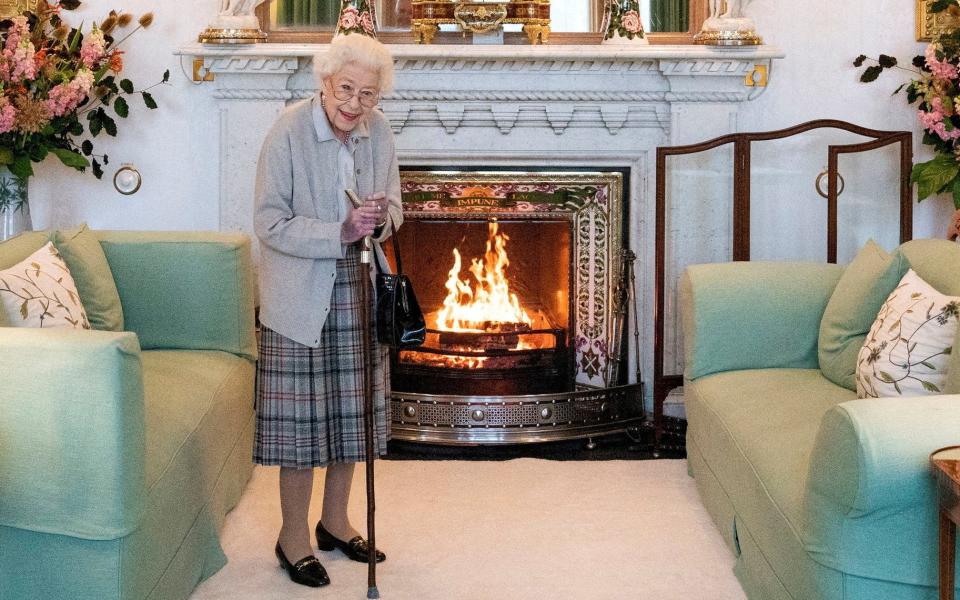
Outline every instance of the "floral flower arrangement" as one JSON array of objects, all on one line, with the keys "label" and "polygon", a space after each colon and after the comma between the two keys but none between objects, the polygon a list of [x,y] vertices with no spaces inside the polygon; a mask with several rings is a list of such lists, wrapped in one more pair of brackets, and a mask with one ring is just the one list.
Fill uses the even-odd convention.
[{"label": "floral flower arrangement", "polygon": [[609,0],[609,19],[605,34],[605,39],[610,39],[619,34],[620,37],[629,39],[644,38],[644,32],[639,12],[639,4],[637,0]]},{"label": "floral flower arrangement", "polygon": [[[918,104],[917,117],[924,131],[923,143],[932,147],[935,155],[932,160],[915,164],[911,176],[912,181],[918,184],[918,201],[938,193],[951,193],[955,207],[960,211],[960,113],[960,28],[951,28],[938,35],[927,47],[923,55],[915,57],[912,62],[914,69],[900,67],[896,58],[882,54],[876,59],[861,55],[854,60],[854,66],[861,67],[868,61],[873,63],[864,70],[860,78],[863,82],[874,82],[885,69],[898,69],[910,72],[914,77],[910,82],[900,86],[894,93],[906,91],[908,104]],[[960,0],[932,0],[928,9],[932,14],[947,11],[960,14]]]},{"label": "floral flower arrangement", "polygon": [[[110,161],[106,154],[94,155],[92,139],[102,132],[115,137],[118,125],[113,115],[127,119],[129,112],[128,96],[138,95],[149,110],[158,107],[149,90],[168,81],[169,70],[155,86],[138,90],[129,79],[118,79],[124,67],[124,51],[119,48],[132,34],[151,25],[154,16],[148,13],[135,20],[132,14],[112,11],[99,24],[94,23],[86,34],[62,21],[62,12],[75,10],[81,3],[77,0],[38,0],[32,9],[10,19],[0,21],[0,166],[8,168],[13,175],[24,180],[33,174],[32,162],[41,162],[50,154],[57,156],[65,165],[83,171],[90,166],[97,179],[103,176],[102,165]],[[113,35],[134,25],[122,38],[116,39]]]},{"label": "floral flower arrangement", "polygon": [[376,37],[373,12],[372,7],[367,0],[348,0],[343,3],[337,27],[337,34],[343,34],[358,33],[369,36]]}]

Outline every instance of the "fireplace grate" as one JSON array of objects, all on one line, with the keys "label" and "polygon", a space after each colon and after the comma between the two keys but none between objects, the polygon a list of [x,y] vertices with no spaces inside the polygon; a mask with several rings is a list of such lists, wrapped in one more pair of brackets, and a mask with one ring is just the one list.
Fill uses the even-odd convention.
[{"label": "fireplace grate", "polygon": [[642,384],[634,384],[604,389],[523,396],[462,396],[393,392],[391,410],[393,437],[403,440],[445,444],[502,444],[542,442],[581,437],[589,437],[638,424],[643,419]]}]

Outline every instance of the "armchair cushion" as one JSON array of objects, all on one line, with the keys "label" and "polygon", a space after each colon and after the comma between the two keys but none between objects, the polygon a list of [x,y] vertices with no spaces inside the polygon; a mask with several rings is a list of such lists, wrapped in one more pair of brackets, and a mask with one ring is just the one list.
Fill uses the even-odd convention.
[{"label": "armchair cushion", "polygon": [[[22,233],[0,243],[0,269],[6,269],[20,262],[42,247],[51,239],[48,232],[31,232]],[[10,325],[6,318],[4,311],[0,310],[0,327]]]},{"label": "armchair cushion", "polygon": [[[903,245],[902,250],[907,257],[913,269],[926,281],[941,293],[953,296],[960,296],[960,279],[957,275],[957,266],[960,262],[960,244],[943,240],[914,240]],[[960,352],[953,352],[948,370],[945,392],[949,394],[960,394]],[[960,343],[960,331],[956,340]],[[952,348],[959,348],[956,342]]]},{"label": "armchair cushion", "polygon": [[52,242],[47,242],[44,246],[15,265],[0,271],[0,312],[5,313],[6,323],[14,327],[91,329],[86,313],[70,271]]},{"label": "armchair cushion", "polygon": [[[777,575],[797,599],[836,597],[811,588],[811,566],[803,551],[805,528],[803,505],[811,447],[818,431],[820,415],[838,404],[855,398],[855,394],[826,380],[817,369],[791,369],[734,370],[704,377],[684,385],[688,422],[687,445],[704,463],[700,468],[710,470],[722,484],[736,515],[734,522],[727,521],[720,524],[722,530],[733,532],[735,540],[743,530],[749,531],[763,550],[764,558],[776,566]],[[699,481],[701,474],[695,471],[694,475]]]},{"label": "armchair cushion", "polygon": [[143,349],[219,350],[253,358],[257,355],[254,334],[254,302],[249,240],[245,235],[207,232],[125,232],[99,231],[97,233],[114,276],[123,307],[125,327],[136,333]]},{"label": "armchair cushion", "polygon": [[27,231],[0,243],[0,269],[5,269],[20,262],[45,245],[50,239],[50,233],[45,231]]},{"label": "armchair cushion", "polygon": [[881,307],[908,269],[909,264],[904,255],[898,252],[890,255],[870,239],[847,267],[832,294],[826,308],[819,328],[818,349],[819,366],[824,376],[834,383],[850,390],[856,390],[857,355]]},{"label": "armchair cushion", "polygon": [[817,333],[824,309],[843,270],[838,265],[780,262],[733,262],[690,266],[685,270],[680,283],[680,299],[685,359],[685,377],[691,380],[718,372],[748,369],[779,368],[815,368],[817,364]]},{"label": "armchair cushion", "polygon": [[92,328],[100,330],[124,331],[123,313],[120,298],[113,275],[99,240],[88,228],[85,223],[71,230],[59,231],[55,234],[54,241],[71,272]]},{"label": "armchair cushion", "polygon": [[960,297],[941,294],[910,269],[882,307],[857,358],[857,390],[859,398],[899,396],[918,396],[942,393],[950,360],[960,314]]}]

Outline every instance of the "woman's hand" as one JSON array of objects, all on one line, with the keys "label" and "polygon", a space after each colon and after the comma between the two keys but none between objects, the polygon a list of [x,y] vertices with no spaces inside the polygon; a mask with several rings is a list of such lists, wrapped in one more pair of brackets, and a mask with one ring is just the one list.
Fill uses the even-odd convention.
[{"label": "woman's hand", "polygon": [[380,227],[386,224],[388,216],[388,209],[389,203],[384,192],[378,192],[378,193],[370,195],[365,199],[367,203],[375,207],[377,214],[377,219],[374,227]]},{"label": "woman's hand", "polygon": [[372,235],[375,228],[386,218],[385,199],[385,194],[379,193],[367,197],[364,203],[358,208],[351,207],[348,215],[341,228],[341,241],[345,243],[352,243],[364,237]]}]

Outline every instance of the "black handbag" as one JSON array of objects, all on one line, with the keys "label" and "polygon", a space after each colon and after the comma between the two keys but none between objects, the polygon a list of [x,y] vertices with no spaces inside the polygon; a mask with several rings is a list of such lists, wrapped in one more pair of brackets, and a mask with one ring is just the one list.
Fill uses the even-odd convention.
[{"label": "black handbag", "polygon": [[395,232],[391,235],[397,267],[397,274],[386,273],[380,264],[379,256],[374,252],[377,271],[376,280],[376,317],[377,335],[379,342],[394,348],[408,348],[420,346],[424,343],[426,330],[424,317],[414,292],[412,284],[408,277],[403,274],[399,243]]}]

